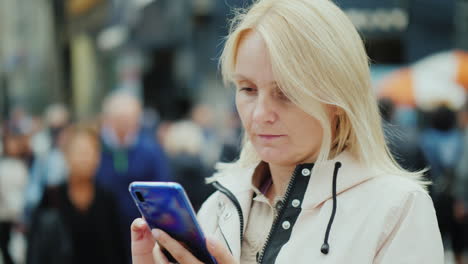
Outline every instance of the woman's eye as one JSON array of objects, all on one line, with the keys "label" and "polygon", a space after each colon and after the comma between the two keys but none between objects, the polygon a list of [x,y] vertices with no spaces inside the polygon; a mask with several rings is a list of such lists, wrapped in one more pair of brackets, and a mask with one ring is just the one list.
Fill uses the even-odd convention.
[{"label": "woman's eye", "polygon": [[238,90],[249,93],[252,93],[256,91],[254,88],[244,87],[243,87]]}]

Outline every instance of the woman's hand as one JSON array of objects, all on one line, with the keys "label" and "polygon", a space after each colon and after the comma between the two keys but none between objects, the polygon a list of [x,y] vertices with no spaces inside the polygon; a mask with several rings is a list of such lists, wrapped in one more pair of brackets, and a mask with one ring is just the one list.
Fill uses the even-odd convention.
[{"label": "woman's hand", "polygon": [[[190,251],[186,249],[183,245],[171,237],[163,231],[157,229],[152,232],[154,237],[160,245],[164,248],[176,259],[179,264],[203,264],[199,260],[194,257]],[[206,245],[209,252],[216,260],[218,264],[236,264],[235,260],[227,249],[221,244],[215,240],[207,237],[206,241],[207,245]]]},{"label": "woman's hand", "polygon": [[133,264],[151,264],[168,263],[167,259],[162,253],[145,220],[138,218],[132,223],[131,228],[131,242],[132,260]]},{"label": "woman's hand", "polygon": [[[164,248],[176,259],[179,264],[200,264],[202,263],[191,254],[182,244],[175,240],[162,230],[153,230],[151,233],[146,222],[142,219],[138,218],[131,224],[132,252],[132,256],[133,264],[169,264],[169,262],[161,250],[159,246],[160,245]],[[220,243],[213,239],[207,238],[207,248],[210,253],[216,260],[218,264],[237,264],[236,262],[228,250]]]}]

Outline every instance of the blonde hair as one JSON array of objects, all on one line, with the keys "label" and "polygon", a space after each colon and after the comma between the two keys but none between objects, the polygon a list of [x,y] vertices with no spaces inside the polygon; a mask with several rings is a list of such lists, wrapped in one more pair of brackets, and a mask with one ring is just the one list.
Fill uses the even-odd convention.
[{"label": "blonde hair", "polygon": [[[331,0],[259,0],[254,3],[250,9],[238,12],[232,22],[230,33],[227,38],[220,62],[223,77],[226,85],[233,81],[238,46],[246,32],[254,31],[262,36],[270,56],[273,73],[280,88],[286,96],[304,111],[318,120],[321,124],[324,136],[317,162],[319,163],[333,158],[346,149],[355,157],[367,166],[395,175],[410,176],[423,183],[421,179],[423,172],[407,172],[400,167],[390,153],[385,141],[376,98],[371,85],[369,64],[362,39],[348,17]],[[244,167],[255,166],[260,160],[248,138],[244,137],[240,158],[234,165]],[[332,127],[326,105],[336,106],[338,113],[334,138],[332,138]]]}]

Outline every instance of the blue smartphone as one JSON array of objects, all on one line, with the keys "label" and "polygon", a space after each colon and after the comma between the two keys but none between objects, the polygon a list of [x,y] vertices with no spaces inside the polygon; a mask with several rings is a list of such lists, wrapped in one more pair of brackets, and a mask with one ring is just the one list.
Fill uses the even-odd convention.
[{"label": "blue smartphone", "polygon": [[[183,243],[191,253],[203,263],[212,264],[216,264],[216,261],[207,250],[206,245],[205,237],[197,221],[195,212],[183,188],[180,184],[172,182],[132,182],[129,187],[129,191],[139,210],[151,229],[157,228],[162,230],[178,241]],[[167,258],[172,262],[175,260],[165,251]]]}]

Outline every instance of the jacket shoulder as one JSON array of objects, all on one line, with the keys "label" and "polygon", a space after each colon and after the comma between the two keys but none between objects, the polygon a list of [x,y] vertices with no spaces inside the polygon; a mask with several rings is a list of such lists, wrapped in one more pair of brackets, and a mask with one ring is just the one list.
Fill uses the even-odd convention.
[{"label": "jacket shoulder", "polygon": [[430,208],[433,212],[433,202],[426,189],[415,179],[403,176],[393,175],[386,175],[384,176],[379,176],[372,179],[363,184],[364,191],[367,203],[374,204],[378,210],[383,210],[381,214],[388,214],[396,216],[406,211],[405,207],[412,205],[415,205]]},{"label": "jacket shoulder", "polygon": [[208,234],[212,234],[217,225],[218,217],[217,217],[219,202],[219,197],[221,193],[218,191],[216,191],[208,197],[208,198],[202,205],[200,209],[197,214],[197,218],[200,225],[203,231]]},{"label": "jacket shoulder", "polygon": [[382,225],[377,244],[377,254],[375,259],[376,263],[393,263],[397,258],[403,263],[442,263],[443,255],[443,248],[434,207],[432,200],[425,189],[416,179],[394,175],[375,179],[372,187],[376,190],[373,197],[377,197],[374,203],[379,206],[375,208],[375,215],[380,215],[377,219],[381,220]]},{"label": "jacket shoulder", "polygon": [[400,197],[414,193],[418,193],[422,195],[428,195],[428,193],[424,186],[415,178],[411,178],[407,176],[391,175],[381,175],[383,176],[378,176],[369,181],[368,184],[382,195],[393,197],[392,196]]},{"label": "jacket shoulder", "polygon": [[[367,198],[371,197],[372,203],[376,206],[375,209],[380,211],[385,220],[387,229],[391,229],[391,227],[396,225],[398,221],[407,217],[414,218],[423,218],[435,215],[434,205],[430,196],[423,186],[416,180],[408,177],[393,175],[387,175],[385,176],[377,177],[367,182]],[[418,214],[413,214],[418,210]]]}]

